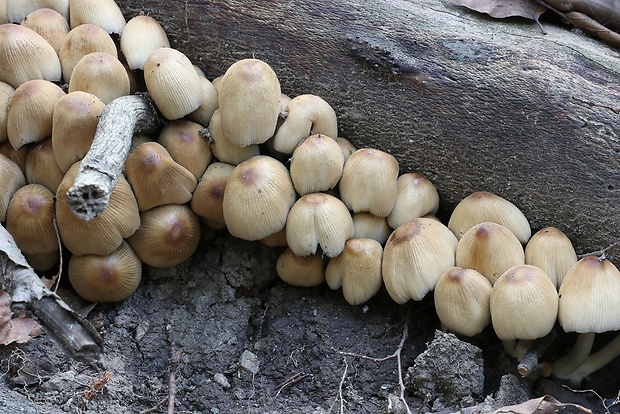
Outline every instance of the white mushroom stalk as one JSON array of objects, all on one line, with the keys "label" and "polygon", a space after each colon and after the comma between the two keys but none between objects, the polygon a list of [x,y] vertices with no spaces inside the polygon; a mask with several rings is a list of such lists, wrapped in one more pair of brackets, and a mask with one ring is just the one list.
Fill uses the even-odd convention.
[{"label": "white mushroom stalk", "polygon": [[76,215],[85,220],[92,220],[104,211],[108,204],[110,196],[123,169],[125,161],[130,149],[133,135],[150,129],[157,124],[157,113],[148,95],[131,95],[117,98],[107,105],[100,119],[92,145],[82,162],[78,171],[74,185],[67,191],[67,203]]}]

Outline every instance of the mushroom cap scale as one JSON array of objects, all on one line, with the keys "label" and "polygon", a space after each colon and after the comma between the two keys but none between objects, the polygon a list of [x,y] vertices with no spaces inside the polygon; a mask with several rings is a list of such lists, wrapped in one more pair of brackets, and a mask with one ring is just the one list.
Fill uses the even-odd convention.
[{"label": "mushroom cap scale", "polygon": [[620,271],[610,260],[592,256],[586,256],[573,265],[564,279],[559,289],[559,310],[558,319],[560,324],[565,331],[583,333],[592,332],[596,333],[620,330],[620,279]]},{"label": "mushroom cap scale", "polygon": [[223,212],[227,228],[232,235],[247,240],[260,240],[284,228],[289,211],[296,200],[296,194],[288,171],[282,163],[268,156],[259,155],[251,158],[236,166],[227,182],[224,194],[223,205]]}]

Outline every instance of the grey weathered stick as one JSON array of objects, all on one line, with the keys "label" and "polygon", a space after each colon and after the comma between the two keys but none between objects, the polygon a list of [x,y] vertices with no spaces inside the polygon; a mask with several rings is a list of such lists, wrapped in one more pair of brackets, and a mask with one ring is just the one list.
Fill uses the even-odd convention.
[{"label": "grey weathered stick", "polygon": [[158,117],[154,106],[147,95],[130,95],[117,98],[107,105],[101,117],[90,149],[82,161],[73,186],[68,190],[66,201],[74,213],[85,220],[92,220],[105,210],[112,192],[123,169],[126,158],[131,146],[132,138],[135,133],[143,132],[152,128],[157,124]]},{"label": "grey weathered stick", "polygon": [[47,288],[28,263],[17,246],[12,236],[4,227],[0,225],[0,288],[7,290],[11,296],[12,307],[13,311],[29,310],[46,329],[48,333],[58,340],[72,357],[83,362],[91,362],[97,360],[102,352],[103,342],[100,336],[90,323],[84,320],[78,315],[58,296]]}]

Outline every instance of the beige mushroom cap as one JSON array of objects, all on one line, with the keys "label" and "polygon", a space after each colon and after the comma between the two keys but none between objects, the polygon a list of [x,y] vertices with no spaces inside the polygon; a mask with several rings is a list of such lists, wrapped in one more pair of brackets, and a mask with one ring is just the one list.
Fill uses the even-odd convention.
[{"label": "beige mushroom cap", "polygon": [[558,313],[558,295],[554,285],[543,271],[535,266],[527,265],[517,265],[507,270],[494,284],[491,292],[490,303],[491,321],[497,336],[502,340],[532,340],[543,337],[549,333],[555,324]]},{"label": "beige mushroom cap", "polygon": [[69,14],[69,0],[11,0],[5,2],[6,6],[6,13],[8,21],[16,23],[20,23],[29,16],[28,15],[38,10],[46,9],[50,9],[61,15],[65,21],[68,20]]},{"label": "beige mushroom cap", "polygon": [[387,218],[388,223],[392,228],[396,228],[407,221],[430,214],[431,215],[436,214],[439,206],[439,195],[436,188],[428,178],[420,173],[413,172],[400,175],[397,180],[397,194],[396,201],[392,210]]},{"label": "beige mushroom cap", "polygon": [[163,146],[169,153],[174,160],[188,170],[198,179],[202,176],[212,159],[212,152],[207,139],[201,133],[203,126],[195,122],[188,120],[183,119],[170,122],[160,132],[157,142]]},{"label": "beige mushroom cap", "polygon": [[354,235],[355,238],[367,238],[376,240],[379,244],[383,246],[389,237],[392,231],[385,217],[379,217],[367,212],[353,213]]},{"label": "beige mushroom cap", "polygon": [[82,91],[90,93],[98,97],[103,103],[107,104],[119,97],[128,95],[130,91],[130,83],[127,71],[123,65],[116,57],[105,52],[94,52],[86,55],[77,62],[73,70],[69,83],[69,92]]},{"label": "beige mushroom cap", "polygon": [[27,183],[36,183],[41,184],[48,188],[52,193],[56,193],[56,191],[65,174],[58,166],[53,151],[52,144],[52,140],[48,138],[34,145],[28,145],[24,170]]},{"label": "beige mushroom cap", "polygon": [[219,162],[215,162],[208,166],[205,172],[201,177],[196,189],[193,194],[190,205],[193,211],[205,221],[207,225],[215,229],[225,228],[226,224],[224,219],[223,204],[223,199],[227,182],[235,167],[229,164]]},{"label": "beige mushroom cap", "polygon": [[161,47],[171,47],[168,38],[163,28],[157,20],[147,15],[138,15],[129,20],[125,26],[120,41],[120,48],[125,58],[130,69],[143,69],[147,58],[153,51]]},{"label": "beige mushroom cap", "polygon": [[15,90],[12,86],[4,82],[0,82],[0,143],[7,141],[8,137],[7,129],[8,115],[8,111],[10,102]]},{"label": "beige mushroom cap", "polygon": [[288,247],[278,258],[276,264],[276,271],[279,277],[285,282],[293,286],[306,287],[311,287],[319,285],[325,280],[325,269],[324,260],[320,251],[314,254],[305,256],[298,256]]},{"label": "beige mushroom cap", "polygon": [[569,238],[560,230],[554,227],[546,227],[534,234],[528,242],[525,248],[525,263],[536,266],[544,270],[547,275],[558,289],[561,285],[563,280],[570,269],[578,260],[575,250]]},{"label": "beige mushroom cap", "polygon": [[71,0],[69,6],[70,27],[73,28],[83,24],[92,24],[100,27],[110,34],[114,33],[121,34],[126,24],[125,19],[119,7],[114,0]]},{"label": "beige mushroom cap", "polygon": [[260,149],[258,144],[248,145],[244,147],[239,147],[231,143],[224,134],[222,129],[220,111],[218,108],[214,113],[209,124],[209,134],[210,144],[213,154],[219,161],[233,165],[237,165],[255,156],[260,155]]},{"label": "beige mushroom cap", "polygon": [[70,30],[69,25],[65,17],[55,10],[48,8],[42,8],[33,11],[27,15],[21,24],[33,30],[42,36],[54,49],[58,53],[64,38]]},{"label": "beige mushroom cap", "polygon": [[187,115],[187,118],[193,121],[205,126],[209,125],[211,119],[218,106],[218,97],[216,87],[206,78],[200,75],[200,79],[203,95],[203,100],[200,106],[194,111]]},{"label": "beige mushroom cap", "polygon": [[83,24],[74,28],[64,37],[58,53],[60,58],[60,62],[62,67],[63,78],[67,84],[69,83],[74,69],[77,63],[85,56],[91,53],[98,52],[104,52],[118,58],[117,48],[111,36],[104,30],[100,27],[92,24]]},{"label": "beige mushroom cap", "polygon": [[260,240],[284,228],[289,211],[296,200],[296,194],[288,171],[284,165],[271,157],[259,155],[241,163],[234,169],[226,185],[223,202],[223,209],[225,221],[229,231],[233,236],[247,240]]},{"label": "beige mushroom cap", "polygon": [[330,190],[336,186],[341,178],[344,165],[344,156],[338,144],[330,136],[319,134],[315,134],[303,140],[299,146],[293,151],[290,167],[290,172],[293,183],[298,194],[303,195],[311,193]]}]

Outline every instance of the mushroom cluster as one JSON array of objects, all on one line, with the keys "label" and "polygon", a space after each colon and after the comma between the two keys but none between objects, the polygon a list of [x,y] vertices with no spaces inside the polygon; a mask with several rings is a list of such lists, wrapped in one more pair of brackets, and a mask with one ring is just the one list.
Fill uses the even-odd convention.
[{"label": "mushroom cluster", "polygon": [[[226,229],[233,236],[250,241],[259,241],[282,250],[276,265],[278,276],[287,283],[307,287],[327,283],[331,289],[341,289],[346,301],[354,306],[366,302],[383,287],[396,303],[420,300],[433,290],[437,313],[445,329],[467,336],[479,334],[489,323],[512,355],[521,358],[533,340],[547,335],[558,321],[565,330],[581,333],[573,351],[555,362],[554,371],[562,378],[580,379],[620,352],[617,342],[590,356],[594,333],[620,329],[620,272],[606,258],[587,257],[579,261],[570,240],[557,228],[544,228],[533,236],[529,222],[513,203],[487,191],[471,194],[456,206],[446,226],[436,218],[440,195],[429,179],[419,172],[401,173],[397,159],[383,150],[357,147],[338,135],[337,115],[328,102],[308,92],[291,98],[282,93],[277,75],[267,63],[255,58],[241,59],[212,81],[181,52],[171,47],[165,32],[156,19],[141,15],[126,21],[114,1],[67,0],[63,1],[8,2],[0,17],[0,131],[0,174],[5,175],[0,195],[0,217],[31,264],[39,272],[54,268],[64,248],[71,254],[66,272],[77,294],[90,301],[119,301],[129,296],[139,285],[143,266],[172,267],[188,259],[195,252],[206,229]],[[78,216],[70,208],[66,197],[94,140],[103,114],[117,98],[137,93],[148,94],[161,116],[162,126],[152,135],[135,134],[127,158],[99,160],[103,164],[115,164],[121,169],[104,211],[89,221]]]}]

